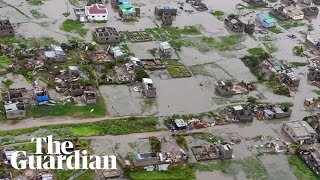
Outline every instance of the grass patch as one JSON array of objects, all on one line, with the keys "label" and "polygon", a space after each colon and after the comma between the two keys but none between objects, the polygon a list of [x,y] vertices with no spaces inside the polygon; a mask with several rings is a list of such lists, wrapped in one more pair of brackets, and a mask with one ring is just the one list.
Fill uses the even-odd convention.
[{"label": "grass patch", "polygon": [[12,60],[6,56],[2,55],[1,57],[0,55],[0,69],[6,68],[4,67],[7,65],[12,64]]},{"label": "grass patch", "polygon": [[167,59],[163,61],[167,64],[167,69],[172,78],[173,78],[190,77],[191,75],[184,65],[185,64],[183,64],[177,59]]},{"label": "grass patch", "polygon": [[82,0],[68,0],[71,5],[78,7],[79,5],[79,1],[84,1]]},{"label": "grass patch", "polygon": [[288,161],[290,165],[290,166],[293,170],[296,177],[300,180],[319,180],[319,179],[309,168],[297,155],[292,155],[294,156],[289,157]]},{"label": "grass patch", "polygon": [[87,34],[88,31],[89,30],[84,28],[84,24],[78,21],[70,20],[72,19],[68,19],[64,21],[61,26],[60,29],[64,31],[78,34],[83,37],[84,36]]},{"label": "grass patch", "polygon": [[230,162],[228,161],[216,161],[218,162],[208,163],[196,163],[186,164],[170,165],[168,171],[153,171],[149,172],[144,170],[141,170],[129,172],[129,178],[133,180],[167,180],[171,179],[188,180],[194,180],[196,179],[195,174],[196,171],[206,171],[211,172],[215,170],[219,170],[223,172],[224,173],[228,172],[230,166]]},{"label": "grass patch", "polygon": [[186,140],[184,136],[179,135],[177,136],[176,137],[176,142],[182,149],[187,150],[188,150],[188,148]]},{"label": "grass patch", "polygon": [[218,142],[223,143],[225,141],[223,137],[219,136],[216,136],[210,133],[199,133],[191,135],[195,138],[204,140],[211,143],[220,143]]},{"label": "grass patch", "polygon": [[285,21],[278,21],[278,24],[284,28],[287,29],[295,28],[296,27],[303,26],[306,24],[304,23],[295,22]]},{"label": "grass patch", "polygon": [[146,32],[154,37],[155,39],[160,40],[167,40],[176,39],[181,37],[181,34],[186,35],[196,35],[201,34],[201,25],[194,25],[192,26],[186,26],[182,29],[177,27],[167,26],[157,27],[153,28],[149,28],[145,29]]},{"label": "grass patch", "polygon": [[224,17],[225,13],[222,11],[213,11],[209,14],[211,14],[216,17],[217,17],[218,20],[223,21],[224,21]]},{"label": "grass patch", "polygon": [[273,28],[269,28],[269,31],[274,32],[272,33],[278,34],[282,33],[282,30],[281,29],[276,27],[271,27]]},{"label": "grass patch", "polygon": [[320,90],[314,90],[312,91],[318,95],[320,95]]},{"label": "grass patch", "polygon": [[290,102],[279,102],[281,103],[277,103],[275,104],[283,107],[289,107],[289,108],[294,106],[294,103]]},{"label": "grass patch", "polygon": [[278,49],[273,43],[269,42],[264,42],[263,44],[266,48],[270,54],[274,53],[278,51]]},{"label": "grass patch", "polygon": [[35,152],[36,150],[36,143],[30,143],[26,144],[17,146],[14,146],[15,150],[21,151],[25,151],[29,152],[27,151]]},{"label": "grass patch", "polygon": [[78,177],[77,176],[77,180],[88,180],[95,179],[95,172],[96,171],[90,169],[86,170],[83,174]]},{"label": "grass patch", "polygon": [[290,63],[291,67],[295,68],[307,66],[308,64],[305,62],[292,62]]},{"label": "grass patch", "polygon": [[189,68],[191,71],[193,75],[199,75],[211,77],[215,77],[214,73],[213,73],[209,71],[205,68],[207,64],[202,64],[198,65],[195,65],[189,66]]},{"label": "grass patch", "polygon": [[154,136],[149,137],[148,139],[150,143],[152,152],[160,152],[161,150],[161,144],[160,140],[156,137]]},{"label": "grass patch", "polygon": [[264,52],[265,51],[261,48],[251,48],[247,50],[251,55],[258,56],[262,55]]},{"label": "grass patch", "polygon": [[[81,117],[91,118],[98,117],[102,117],[106,115],[106,107],[104,102],[102,99],[98,99],[97,104],[89,104],[85,106],[77,106],[74,104],[61,105],[49,106],[34,106],[29,108],[28,111],[30,117],[39,118],[49,116],[58,116]],[[92,108],[94,110],[91,112]]]},{"label": "grass patch", "polygon": [[55,174],[57,178],[57,179],[62,180],[67,180],[72,176],[76,174],[79,170],[72,170],[64,169],[58,170],[60,169],[54,169],[53,171]]},{"label": "grass patch", "polygon": [[43,0],[26,0],[28,4],[36,6],[42,5],[43,4]]},{"label": "grass patch", "polygon": [[71,124],[51,125],[34,128],[21,129],[6,131],[1,131],[0,136],[14,136],[32,133],[40,129],[43,129],[47,131],[56,133],[59,137],[63,138],[78,137],[83,137],[103,135],[119,135],[135,133],[148,132],[158,131],[159,130],[156,126],[158,122],[158,119],[153,117],[143,118],[137,118],[131,117],[133,118],[111,120],[107,120],[95,122],[87,123]]},{"label": "grass patch", "polygon": [[243,160],[239,162],[242,166],[241,166],[245,173],[246,173],[247,177],[247,179],[261,180],[269,178],[268,177],[267,172],[265,168],[258,158],[254,156],[250,156],[252,157],[248,157]]},{"label": "grass patch", "polygon": [[30,12],[35,19],[39,19],[46,18],[48,17],[44,14],[39,12],[40,11],[35,10],[31,10]]},{"label": "grass patch", "polygon": [[180,51],[182,46],[189,47],[194,47],[201,52],[208,52],[212,50],[213,49],[220,51],[228,51],[239,50],[243,48],[244,47],[240,44],[244,39],[244,37],[239,35],[228,35],[230,36],[225,36],[215,39],[211,37],[192,37],[186,38],[174,39],[170,41],[171,46],[178,51]]}]

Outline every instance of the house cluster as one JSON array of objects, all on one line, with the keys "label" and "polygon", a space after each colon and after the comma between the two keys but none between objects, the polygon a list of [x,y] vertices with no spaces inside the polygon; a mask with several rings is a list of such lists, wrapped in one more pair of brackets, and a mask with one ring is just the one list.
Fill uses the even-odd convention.
[{"label": "house cluster", "polygon": [[[6,171],[0,170],[0,179],[7,180],[12,179],[31,180],[52,180],[56,179],[55,175],[52,170],[46,170],[42,169],[32,170],[29,169],[25,170],[21,170],[21,174],[13,178],[13,175],[11,171],[7,173]],[[5,169],[9,169],[13,168],[11,162],[12,156],[15,151],[16,153],[16,149],[9,147],[11,148],[6,148],[0,149],[0,164]],[[21,153],[18,154],[18,161],[21,160],[27,160],[28,155],[33,155],[33,153],[27,152],[26,156]]]},{"label": "house cluster", "polygon": [[317,176],[320,176],[320,149],[316,148],[307,148],[309,149],[305,149],[299,150],[297,154]]},{"label": "house cluster", "polygon": [[257,7],[261,7],[269,5],[268,4],[266,1],[262,0],[243,0],[243,1],[252,6]]},{"label": "house cluster", "polygon": [[197,161],[203,161],[221,159],[232,159],[233,157],[233,150],[230,144],[212,144],[208,145],[196,146],[191,147],[192,152],[194,156]]},{"label": "house cluster", "polygon": [[275,76],[280,84],[282,84],[286,85],[290,87],[298,87],[300,83],[300,79],[292,70],[290,66],[290,65],[285,62],[280,61],[272,57],[268,58],[267,58],[261,61],[259,67],[260,65],[261,70],[260,73],[264,75],[266,79],[269,79]]},{"label": "house cluster", "polygon": [[7,119],[17,119],[26,117],[26,113],[28,105],[40,105],[47,104],[49,100],[48,92],[47,92],[45,88],[39,85],[35,85],[32,89],[21,88],[9,89],[5,92],[2,93],[2,99],[5,103],[4,104],[5,114]]},{"label": "house cluster", "polygon": [[245,24],[238,18],[240,17],[234,14],[229,14],[225,20],[224,19],[224,24],[225,24],[227,28],[234,32],[238,33],[242,33],[245,32],[249,34],[250,35],[252,35],[255,29],[255,24],[253,23],[249,23]]},{"label": "house cluster", "polygon": [[309,68],[310,66],[309,71],[307,75],[308,79],[308,80],[312,82],[312,85],[314,85],[318,87],[320,87],[320,59],[318,58],[315,58],[313,59],[310,60]]},{"label": "house cluster", "polygon": [[247,94],[251,91],[255,89],[255,87],[251,84],[253,83],[247,82],[242,81],[238,83],[236,83],[236,84],[231,81],[219,81],[217,82],[216,83],[216,90],[220,95],[225,96],[235,95],[242,94]]},{"label": "house cluster", "polygon": [[145,170],[150,171],[156,170],[161,171],[167,171],[170,164],[174,164],[178,163],[183,162],[187,160],[187,156],[184,151],[181,151],[177,152],[153,152],[137,153],[133,155],[132,162],[133,166],[138,167],[143,167]]},{"label": "house cluster", "polygon": [[251,122],[256,118],[256,119],[261,120],[265,119],[268,120],[277,119],[288,118],[292,115],[292,110],[288,107],[277,105],[264,104],[254,105],[244,104],[246,105],[239,105],[231,107],[226,108],[225,112],[226,116],[226,119],[231,121],[234,122],[238,122],[242,123]]},{"label": "house cluster", "polygon": [[186,4],[187,3],[191,4],[192,7],[198,11],[203,12],[203,11],[207,11],[208,9],[206,5],[206,3],[205,5],[202,1],[201,3],[201,0],[186,0]]}]

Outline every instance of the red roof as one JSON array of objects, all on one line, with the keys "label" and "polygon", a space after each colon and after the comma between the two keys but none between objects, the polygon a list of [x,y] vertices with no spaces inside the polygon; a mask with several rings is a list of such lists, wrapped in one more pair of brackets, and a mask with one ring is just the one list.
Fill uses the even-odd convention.
[{"label": "red roof", "polygon": [[107,13],[107,9],[105,5],[101,4],[94,4],[90,6],[86,6],[86,8],[89,12],[91,14],[105,14]]}]

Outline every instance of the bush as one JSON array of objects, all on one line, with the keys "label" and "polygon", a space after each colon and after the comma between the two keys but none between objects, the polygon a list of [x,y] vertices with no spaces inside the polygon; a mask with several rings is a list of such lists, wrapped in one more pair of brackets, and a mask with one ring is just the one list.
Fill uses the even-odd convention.
[{"label": "bush", "polygon": [[150,143],[152,152],[160,152],[161,150],[161,144],[160,140],[156,137],[153,136],[148,138]]},{"label": "bush", "polygon": [[140,70],[136,73],[135,80],[141,82],[143,78],[149,78],[150,77],[149,74],[144,70],[142,69]]}]

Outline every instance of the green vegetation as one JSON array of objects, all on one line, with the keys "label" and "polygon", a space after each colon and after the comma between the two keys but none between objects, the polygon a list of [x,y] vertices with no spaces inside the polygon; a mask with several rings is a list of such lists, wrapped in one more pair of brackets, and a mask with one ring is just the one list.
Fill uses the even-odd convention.
[{"label": "green vegetation", "polygon": [[303,46],[295,46],[294,45],[293,50],[294,55],[302,57],[304,56],[303,51],[304,53],[304,49]]},{"label": "green vegetation", "polygon": [[125,57],[129,57],[134,56],[136,55],[132,52],[130,50],[127,44],[123,44],[119,47],[121,47],[121,49],[125,55]]},{"label": "green vegetation", "polygon": [[64,138],[67,137],[82,137],[104,135],[117,135],[135,133],[148,132],[157,131],[159,130],[156,126],[158,122],[157,118],[150,117],[146,118],[137,118],[133,117],[131,118],[111,120],[107,120],[95,122],[88,123],[70,124],[52,125],[33,128],[21,129],[14,130],[8,131],[1,131],[0,136],[14,136],[32,133],[40,129],[44,129],[50,134],[56,133],[58,137]]},{"label": "green vegetation", "polygon": [[283,95],[289,97],[290,97],[290,90],[288,86],[280,84],[277,79],[276,75],[274,74],[273,74],[270,79],[267,83],[267,87],[272,90],[273,90],[274,93],[279,95]]},{"label": "green vegetation", "polygon": [[273,28],[269,28],[270,31],[276,34],[278,34],[282,33],[282,30],[281,29],[276,27],[271,27]]},{"label": "green vegetation", "polygon": [[8,79],[4,81],[2,81],[2,82],[5,87],[8,88],[13,84],[13,81]]},{"label": "green vegetation", "polygon": [[38,6],[43,4],[43,0],[25,0],[31,5]]},{"label": "green vegetation", "polygon": [[176,142],[182,149],[187,150],[188,150],[188,148],[186,140],[184,136],[178,135],[176,137]]},{"label": "green vegetation", "polygon": [[191,71],[193,75],[199,75],[211,77],[215,77],[215,74],[213,72],[209,71],[206,69],[206,65],[210,64],[208,63],[206,64],[201,64],[189,66],[189,68]]},{"label": "green vegetation", "polygon": [[55,169],[53,170],[55,174],[57,177],[57,179],[62,180],[67,180],[78,172],[80,170],[71,170],[65,169],[61,170]]},{"label": "green vegetation", "polygon": [[68,0],[71,5],[78,7],[79,5],[79,1],[84,1],[82,0]]},{"label": "green vegetation", "polygon": [[319,179],[309,168],[297,155],[292,155],[288,160],[289,163],[291,168],[292,168],[296,177],[300,180],[317,180]]},{"label": "green vegetation", "polygon": [[211,143],[220,143],[218,142],[223,143],[225,141],[223,137],[219,136],[216,136],[210,133],[198,133],[191,135],[195,138],[204,140]]},{"label": "green vegetation", "polygon": [[142,103],[143,103],[142,106],[142,112],[144,112],[148,110],[152,109],[152,108],[155,104],[156,103],[156,99],[152,98],[154,99],[144,99]]},{"label": "green vegetation", "polygon": [[247,50],[251,55],[258,56],[262,55],[264,52],[265,51],[261,48],[251,48]]},{"label": "green vegetation", "polygon": [[171,46],[178,51],[180,51],[182,46],[189,47],[194,47],[201,52],[207,52],[213,49],[217,50],[218,51],[230,51],[242,49],[244,47],[240,44],[244,39],[244,37],[239,35],[228,35],[230,36],[225,36],[215,39],[211,37],[192,37],[186,38],[174,39],[170,41]]},{"label": "green vegetation", "polygon": [[34,152],[36,151],[36,143],[29,143],[27,144],[20,145],[18,146],[14,146],[15,149],[19,151],[25,151],[29,152],[27,151]]},{"label": "green vegetation", "polygon": [[211,14],[216,17],[217,17],[218,20],[223,21],[224,21],[224,15],[225,15],[223,11],[212,11]]},{"label": "green vegetation", "polygon": [[141,69],[137,71],[135,76],[135,80],[141,82],[143,78],[149,78],[150,77],[148,73],[143,69]]},{"label": "green vegetation", "polygon": [[320,90],[314,90],[312,91],[318,95],[320,95]]},{"label": "green vegetation", "polygon": [[172,78],[173,78],[190,77],[191,75],[184,65],[185,64],[183,64],[177,59],[167,59],[163,61],[167,64],[167,69]]},{"label": "green vegetation", "polygon": [[278,51],[278,49],[273,43],[269,42],[265,42],[263,43],[269,53],[272,54]]},{"label": "green vegetation", "polygon": [[78,106],[72,103],[64,105],[46,106],[33,106],[28,109],[28,113],[30,117],[38,118],[42,117],[51,116],[60,116],[81,117],[85,117],[89,118],[98,117],[102,117],[106,115],[106,107],[104,102],[102,98],[97,100],[97,104],[89,104],[85,106]]},{"label": "green vegetation", "polygon": [[226,173],[229,171],[230,163],[229,161],[216,161],[218,162],[208,163],[196,163],[186,164],[170,165],[168,171],[153,171],[149,172],[144,170],[138,169],[140,170],[130,170],[129,175],[130,179],[135,180],[156,180],[173,179],[190,180],[194,180],[196,179],[195,174],[196,171],[207,171],[211,172],[215,170],[219,170],[224,173]]},{"label": "green vegetation", "polygon": [[[175,27],[175,30],[179,33],[187,35],[196,35],[201,34],[201,30],[202,26],[200,25],[196,25],[192,26],[186,26],[182,29]],[[169,25],[168,27],[170,27]]]},{"label": "green vegetation", "polygon": [[[249,68],[251,73],[256,76],[257,76],[257,79],[262,82],[263,81],[265,81],[265,74],[263,73],[261,73],[259,65],[261,61],[271,56],[267,53],[262,53],[264,54],[258,55],[259,54],[255,55],[245,56],[241,58],[242,62]],[[258,52],[256,49],[254,52]]]},{"label": "green vegetation", "polygon": [[148,138],[150,143],[152,152],[160,152],[161,150],[161,144],[160,140],[156,137],[154,136],[152,136]]},{"label": "green vegetation", "polygon": [[261,162],[258,158],[259,157],[252,156],[250,157],[248,157],[243,160],[238,163],[240,163],[242,168],[246,174],[247,175],[247,179],[260,180],[266,180],[268,177],[267,172],[265,168]]},{"label": "green vegetation", "polygon": [[168,40],[180,38],[182,34],[185,35],[196,35],[201,34],[201,30],[202,26],[200,25],[196,25],[192,26],[186,26],[182,29],[177,27],[168,26],[164,26],[152,28],[149,28],[145,29],[146,32],[154,37],[155,39],[160,40]]},{"label": "green vegetation", "polygon": [[88,180],[95,179],[95,171],[90,169],[88,170],[87,170],[82,174],[78,177],[75,179],[80,180]]},{"label": "green vegetation", "polygon": [[291,102],[281,102],[279,103],[275,103],[278,105],[284,107],[292,107],[295,105]]},{"label": "green vegetation", "polygon": [[288,29],[296,27],[303,26],[306,24],[304,23],[295,22],[285,21],[278,21],[278,24],[283,27],[283,28]]},{"label": "green vegetation", "polygon": [[84,36],[87,34],[88,31],[89,30],[84,28],[84,24],[78,21],[70,20],[72,19],[68,19],[64,21],[61,26],[60,29],[64,31],[78,34],[83,37]]},{"label": "green vegetation", "polygon": [[291,67],[295,68],[307,66],[308,64],[305,62],[292,62],[290,63]]},{"label": "green vegetation", "polygon": [[12,64],[12,60],[6,56],[2,55],[1,57],[0,55],[0,69],[6,68],[4,67],[7,65]]},{"label": "green vegetation", "polygon": [[47,18],[48,17],[44,14],[43,14],[36,10],[31,10],[30,12],[35,19]]}]

